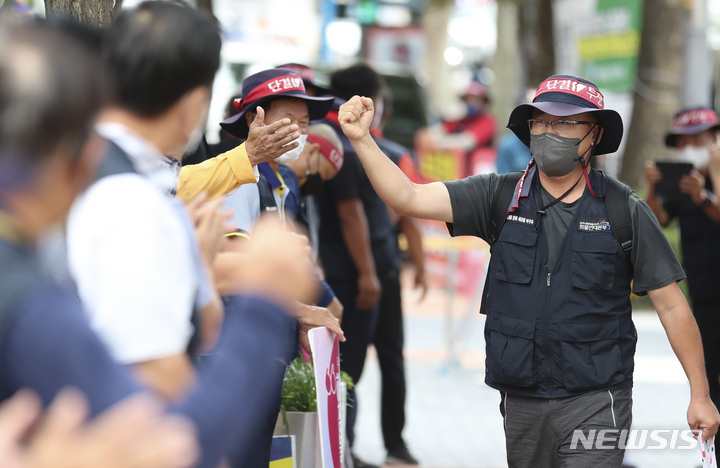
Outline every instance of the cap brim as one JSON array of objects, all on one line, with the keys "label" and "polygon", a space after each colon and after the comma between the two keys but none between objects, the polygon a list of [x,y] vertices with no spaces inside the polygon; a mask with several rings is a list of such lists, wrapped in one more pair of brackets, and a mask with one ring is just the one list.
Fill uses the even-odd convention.
[{"label": "cap brim", "polygon": [[244,139],[248,137],[249,129],[246,121],[245,116],[250,111],[254,112],[256,108],[268,102],[272,99],[281,98],[294,98],[301,99],[307,102],[310,121],[318,120],[324,118],[330,109],[333,103],[334,97],[330,96],[324,96],[313,97],[302,94],[295,94],[287,93],[263,97],[249,104],[239,113],[227,119],[220,123],[221,128],[236,137]]},{"label": "cap brim", "polygon": [[594,153],[595,155],[612,153],[618,150],[623,134],[623,125],[621,116],[615,110],[586,108],[569,104],[553,102],[539,102],[522,104],[516,107],[511,114],[507,127],[517,135],[526,146],[530,147],[530,134],[527,122],[532,116],[534,110],[536,109],[547,114],[559,117],[565,117],[588,112],[594,114],[604,130],[601,139]]},{"label": "cap brim", "polygon": [[675,148],[677,145],[677,137],[681,135],[690,135],[700,133],[707,130],[712,129],[716,131],[720,130],[720,124],[702,124],[698,125],[683,127],[674,127],[671,132],[667,134],[665,140],[666,146]]}]

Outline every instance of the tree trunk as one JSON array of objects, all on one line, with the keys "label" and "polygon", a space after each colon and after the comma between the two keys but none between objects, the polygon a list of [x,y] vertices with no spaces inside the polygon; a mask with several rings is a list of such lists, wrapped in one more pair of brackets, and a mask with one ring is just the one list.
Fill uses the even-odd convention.
[{"label": "tree trunk", "polygon": [[101,28],[107,26],[112,22],[113,16],[113,0],[45,0],[46,16],[49,18],[58,17],[62,17],[76,21],[84,25]]},{"label": "tree trunk", "polygon": [[211,14],[213,14],[213,0],[197,0],[197,5],[198,9],[207,11]]},{"label": "tree trunk", "polygon": [[451,85],[451,79],[449,66],[444,57],[447,46],[448,28],[449,22],[454,5],[454,0],[431,0],[423,16],[423,26],[425,31],[427,44],[424,67],[428,80],[428,94],[430,106],[433,112],[445,115],[449,103],[453,103],[456,98],[455,93]]},{"label": "tree trunk", "polygon": [[521,31],[520,29],[521,41],[522,62],[526,65],[526,86],[536,88],[542,81],[555,73],[556,66],[555,62],[554,29],[552,5],[552,0],[521,0],[520,10],[519,8]]},{"label": "tree trunk", "polygon": [[518,0],[498,0],[497,5],[497,46],[492,63],[492,69],[496,78],[490,90],[492,112],[497,120],[499,129],[504,129],[512,110],[515,106],[519,95],[524,88],[524,84],[521,75],[520,50],[518,20]]},{"label": "tree trunk", "polygon": [[643,166],[646,161],[661,159],[673,155],[664,145],[664,135],[671,128],[672,118],[680,106],[679,95],[682,88],[684,31],[689,16],[683,0],[645,0],[642,31],[632,117],[627,134],[627,144],[623,156],[619,179],[636,189],[645,183]]}]

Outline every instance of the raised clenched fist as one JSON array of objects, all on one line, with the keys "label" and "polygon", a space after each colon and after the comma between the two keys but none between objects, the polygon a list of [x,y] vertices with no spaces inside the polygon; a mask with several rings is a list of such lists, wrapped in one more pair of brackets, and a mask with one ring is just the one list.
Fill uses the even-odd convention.
[{"label": "raised clenched fist", "polygon": [[338,120],[345,135],[352,141],[357,141],[361,139],[369,133],[369,129],[373,120],[374,112],[374,108],[372,100],[366,97],[355,96],[341,106],[339,110]]}]

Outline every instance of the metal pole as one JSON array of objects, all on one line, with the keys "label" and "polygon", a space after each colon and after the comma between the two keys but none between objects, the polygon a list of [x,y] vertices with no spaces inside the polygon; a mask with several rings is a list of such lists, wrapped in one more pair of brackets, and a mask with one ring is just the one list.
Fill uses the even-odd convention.
[{"label": "metal pole", "polygon": [[712,76],[712,59],[707,42],[707,0],[692,0],[690,15],[690,20],[687,26],[686,33],[684,83],[682,102],[684,107],[706,106],[711,104]]},{"label": "metal pole", "polygon": [[448,253],[446,289],[446,309],[445,324],[446,358],[445,365],[440,367],[440,373],[443,374],[458,366],[459,361],[455,351],[455,342],[453,329],[454,317],[454,305],[456,294],[457,272],[459,261],[459,251],[455,249],[451,249]]}]

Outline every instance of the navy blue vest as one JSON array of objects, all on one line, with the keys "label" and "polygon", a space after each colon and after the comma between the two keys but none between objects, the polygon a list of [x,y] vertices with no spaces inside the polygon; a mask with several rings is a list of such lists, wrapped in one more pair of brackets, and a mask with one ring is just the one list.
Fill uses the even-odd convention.
[{"label": "navy blue vest", "polygon": [[[523,395],[548,398],[571,396],[591,391],[632,387],[636,333],[631,317],[630,301],[632,270],[609,225],[604,199],[596,199],[586,190],[566,234],[553,271],[546,270],[547,244],[541,221],[536,228],[536,213],[542,206],[539,179],[534,177],[527,197],[520,198],[519,208],[509,214],[497,241],[492,247],[489,273],[485,335],[486,343],[486,383],[497,390]],[[602,198],[605,193],[605,177],[593,169],[590,179],[594,192]]]},{"label": "navy blue vest", "polygon": [[30,247],[16,243],[0,238],[0,343],[5,339],[7,331],[14,319],[14,311],[17,306],[43,278],[36,256]]}]

